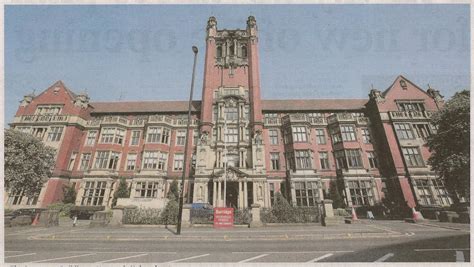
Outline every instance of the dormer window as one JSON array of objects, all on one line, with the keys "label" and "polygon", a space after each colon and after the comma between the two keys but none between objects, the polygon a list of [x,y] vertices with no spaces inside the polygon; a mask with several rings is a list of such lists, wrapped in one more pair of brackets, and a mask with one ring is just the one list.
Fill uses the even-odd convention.
[{"label": "dormer window", "polygon": [[413,102],[409,101],[411,102],[398,102],[397,104],[400,111],[418,111],[420,112],[425,110],[422,102]]},{"label": "dormer window", "polygon": [[56,115],[60,113],[62,109],[63,105],[38,105],[36,111],[35,110],[35,115]]}]

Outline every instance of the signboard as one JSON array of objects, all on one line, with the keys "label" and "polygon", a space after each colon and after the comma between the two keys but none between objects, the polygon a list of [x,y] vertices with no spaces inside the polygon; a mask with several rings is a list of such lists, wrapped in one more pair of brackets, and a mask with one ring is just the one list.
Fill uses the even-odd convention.
[{"label": "signboard", "polygon": [[226,228],[233,227],[234,217],[234,209],[232,208],[214,208],[214,228]]}]

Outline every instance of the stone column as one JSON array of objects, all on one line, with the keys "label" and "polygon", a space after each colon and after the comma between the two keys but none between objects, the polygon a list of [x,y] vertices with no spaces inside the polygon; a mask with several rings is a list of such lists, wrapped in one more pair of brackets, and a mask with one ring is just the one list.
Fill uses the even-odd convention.
[{"label": "stone column", "polygon": [[213,207],[216,207],[217,203],[217,182],[214,181],[213,184],[213,193],[212,191],[213,197]]},{"label": "stone column", "polygon": [[324,202],[323,203],[325,212],[325,217],[334,217],[333,207],[332,205],[333,201],[331,200],[326,199],[322,201]]},{"label": "stone column", "polygon": [[217,201],[217,207],[220,207],[221,201],[221,193],[222,195],[221,190],[221,186],[222,188],[221,183],[219,180],[218,185],[218,192],[217,196],[218,194]]},{"label": "stone column", "polygon": [[248,206],[248,192],[247,183],[249,182],[245,181],[244,184],[244,208],[247,208]]}]

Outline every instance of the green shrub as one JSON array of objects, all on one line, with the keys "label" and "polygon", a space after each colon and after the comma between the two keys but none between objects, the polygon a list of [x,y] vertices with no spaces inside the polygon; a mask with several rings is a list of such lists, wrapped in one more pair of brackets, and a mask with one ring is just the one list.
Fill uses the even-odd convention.
[{"label": "green shrub", "polygon": [[96,211],[101,211],[105,209],[105,207],[103,206],[73,206],[70,210],[70,216],[71,218],[75,216],[79,217],[77,218],[80,219],[90,219]]},{"label": "green shrub", "polygon": [[252,219],[251,213],[251,209],[249,208],[245,208],[247,209],[235,209],[234,212],[234,224],[250,224],[250,223]]},{"label": "green shrub", "polygon": [[261,209],[260,213],[262,222],[267,223],[298,223],[319,222],[320,213],[318,207],[294,207],[289,204],[282,194],[278,193],[277,192],[275,201],[273,207],[270,209]]},{"label": "green shrub", "polygon": [[178,203],[175,199],[171,198],[168,202],[165,208],[161,214],[160,215],[160,219],[162,223],[163,224],[168,225],[172,225],[177,224],[178,215],[178,211],[179,207],[178,208]]},{"label": "green shrub", "polygon": [[162,222],[160,217],[161,209],[147,208],[137,208],[133,209],[126,208],[124,211],[123,220],[124,224],[150,224],[155,225],[162,224]]},{"label": "green shrub", "polygon": [[74,206],[74,204],[72,203],[65,203],[58,202],[48,205],[48,209],[51,210],[58,210],[59,212],[59,216],[66,217],[70,216],[71,215],[71,211]]},{"label": "green shrub", "polygon": [[177,179],[173,179],[173,181],[171,182],[169,190],[167,196],[168,199],[174,199],[176,202],[179,198],[179,192]]},{"label": "green shrub", "polygon": [[114,194],[113,203],[112,201],[112,206],[116,206],[117,200],[119,198],[129,198],[130,194],[130,191],[128,187],[127,186],[126,179],[123,177],[121,177],[120,180],[119,185],[117,189]]},{"label": "green shrub", "polygon": [[349,214],[345,209],[341,208],[336,208],[338,209],[334,209],[334,212],[333,210],[335,216],[350,216],[350,212]]}]

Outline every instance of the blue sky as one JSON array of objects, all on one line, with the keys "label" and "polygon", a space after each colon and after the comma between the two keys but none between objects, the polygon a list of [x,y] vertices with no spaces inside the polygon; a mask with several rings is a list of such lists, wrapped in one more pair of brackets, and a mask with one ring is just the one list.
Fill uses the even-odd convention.
[{"label": "blue sky", "polygon": [[175,5],[156,5],[136,6],[118,5],[114,6],[5,6],[5,122],[11,122],[22,96],[35,90],[37,94],[58,80],[63,80],[69,88],[76,92],[87,91],[93,101],[142,100],[187,100],[189,90],[193,56],[190,46],[197,45],[199,50],[194,99],[201,99],[205,41],[205,27],[209,16],[216,16],[219,29],[245,29],[248,15],[255,15],[259,29],[260,63],[262,99],[314,98],[366,98],[371,85],[381,90],[386,89],[400,73],[426,90],[428,83],[448,98],[461,89],[470,89],[470,54],[469,5]]}]

